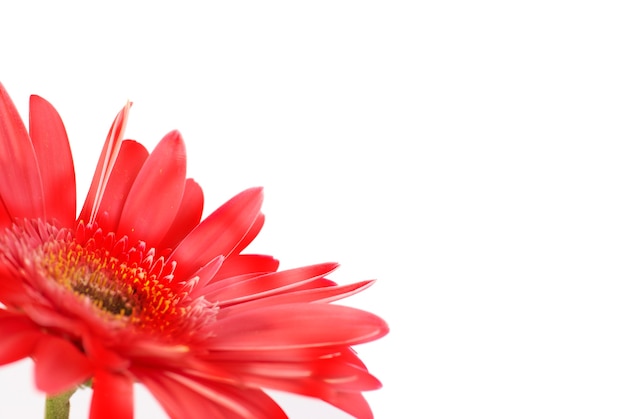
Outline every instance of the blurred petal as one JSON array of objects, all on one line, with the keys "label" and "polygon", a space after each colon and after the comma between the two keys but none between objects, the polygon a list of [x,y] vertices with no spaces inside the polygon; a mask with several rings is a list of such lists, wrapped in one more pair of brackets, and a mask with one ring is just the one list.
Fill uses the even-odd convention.
[{"label": "blurred petal", "polygon": [[93,371],[91,365],[83,353],[80,352],[74,345],[63,339],[50,336],[50,337],[40,339],[34,351],[33,356],[35,363],[35,381],[38,389],[52,395],[61,393],[75,387],[84,382],[92,375]]},{"label": "blurred petal", "polygon": [[323,400],[336,407],[352,415],[358,419],[374,419],[373,412],[365,399],[361,393],[353,392],[338,392],[329,397],[325,397]]},{"label": "blurred petal", "polygon": [[93,394],[90,411],[90,419],[108,419],[112,418],[119,419],[133,419],[133,380],[123,375],[102,371],[98,371],[93,380]]},{"label": "blurred petal", "polygon": [[161,403],[172,418],[189,419],[200,418],[249,419],[287,419],[282,409],[273,400],[260,390],[238,386],[234,387],[208,380],[186,376],[182,374],[167,373],[165,374],[142,376],[142,381]]},{"label": "blurred petal", "polygon": [[387,334],[389,328],[382,319],[368,312],[344,306],[320,304],[287,304],[273,307],[266,307],[234,314],[218,319],[213,329],[215,334],[210,343],[212,350],[277,350],[340,345],[353,345],[375,340]]},{"label": "blurred petal", "polygon": [[346,363],[343,358],[338,358],[321,359],[308,362],[244,362],[240,361],[222,362],[213,361],[214,366],[227,370],[238,376],[240,380],[248,385],[285,391],[324,399],[327,393],[340,391],[357,392],[373,390],[381,387],[380,382],[365,369],[357,365]]},{"label": "blurred petal", "polygon": [[171,419],[192,419],[196,418],[227,419],[232,416],[226,416],[224,412],[215,405],[212,400],[203,396],[163,374],[155,371],[155,372],[140,374],[140,380],[156,398],[163,407]]},{"label": "blurred petal", "polygon": [[361,365],[353,350],[348,346],[337,346],[333,347],[315,347],[301,348],[297,350],[287,349],[250,351],[244,350],[213,351],[205,356],[212,366],[220,365],[219,361],[256,362],[266,361],[267,362],[291,362],[304,363],[317,361],[319,359],[337,357],[342,357],[346,360],[345,362]]},{"label": "blurred petal", "polygon": [[[0,301],[6,305],[17,304],[26,300],[27,302],[28,297],[25,293],[24,285],[21,281],[17,280],[11,276],[11,270],[6,266],[2,266],[0,263]],[[4,312],[0,308],[0,313]]]},{"label": "blurred petal", "polygon": [[0,336],[3,336],[0,340],[0,365],[7,364],[22,359],[31,355],[35,347],[38,340],[42,334],[34,323],[24,316],[10,313],[0,310]]}]

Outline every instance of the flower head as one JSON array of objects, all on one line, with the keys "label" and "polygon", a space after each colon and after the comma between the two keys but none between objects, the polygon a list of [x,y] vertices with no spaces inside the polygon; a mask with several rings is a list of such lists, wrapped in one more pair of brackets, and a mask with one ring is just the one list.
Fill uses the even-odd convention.
[{"label": "flower head", "polygon": [[122,140],[130,105],[126,105],[116,117],[107,137],[85,202],[77,218],[74,165],[65,129],[55,109],[41,97],[31,96],[28,131],[5,90],[0,86],[0,365],[30,357],[34,360],[36,387],[50,395],[62,393],[90,380],[93,388],[91,419],[133,417],[132,386],[136,381],[146,386],[172,418],[285,418],[285,413],[262,389],[275,389],[319,398],[361,419],[373,416],[361,392],[378,388],[381,384],[370,374],[350,346],[381,338],[389,330],[383,320],[368,312],[329,303],[366,289],[372,281],[340,286],[326,277],[338,266],[332,262],[277,272],[279,262],[271,256],[242,253],[264,225],[261,188],[246,189],[202,220],[203,192],[196,182],[186,178],[186,150],[181,136],[176,130],[166,135],[151,154],[136,141]]}]

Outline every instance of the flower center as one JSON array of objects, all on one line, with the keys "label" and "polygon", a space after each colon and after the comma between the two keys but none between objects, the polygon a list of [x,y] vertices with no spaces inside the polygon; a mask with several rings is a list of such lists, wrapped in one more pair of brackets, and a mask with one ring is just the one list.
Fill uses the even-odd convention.
[{"label": "flower center", "polygon": [[112,256],[104,249],[87,250],[76,242],[72,242],[64,245],[54,244],[59,250],[54,252],[44,251],[44,255],[41,261],[41,266],[46,272],[48,276],[77,294],[88,298],[94,306],[113,315],[130,316],[137,305],[137,301],[133,298],[136,293],[134,287],[138,287],[139,282],[147,277],[146,271],[139,267],[131,267]]},{"label": "flower center", "polygon": [[186,304],[180,303],[185,294],[177,291],[172,283],[174,264],[169,265],[170,273],[164,275],[163,268],[165,264],[163,258],[155,258],[155,249],[146,250],[144,243],[140,242],[134,247],[128,246],[127,239],[116,240],[113,234],[103,236],[101,231],[93,226],[87,226],[83,235],[79,232],[68,240],[49,240],[43,243],[42,254],[39,265],[44,271],[46,276],[76,294],[89,300],[91,304],[100,310],[120,319],[125,318],[135,324],[142,326],[152,325],[161,330],[171,325],[173,321],[184,315],[187,310]]},{"label": "flower center", "polygon": [[[63,312],[73,312],[75,316],[82,317],[86,306],[94,307],[89,310],[102,316],[128,322],[146,331],[162,332],[166,329],[174,333],[191,311],[197,311],[197,301],[189,298],[185,286],[174,281],[174,262],[166,263],[164,257],[157,257],[155,249],[147,249],[142,241],[131,247],[127,238],[117,239],[113,233],[105,234],[96,226],[80,223],[75,230],[59,229],[41,221],[25,221],[17,224],[0,236],[0,256],[7,266],[12,267],[13,275],[6,279],[19,281],[29,289],[38,291],[43,298]],[[77,296],[78,301],[71,299],[64,290]]]}]

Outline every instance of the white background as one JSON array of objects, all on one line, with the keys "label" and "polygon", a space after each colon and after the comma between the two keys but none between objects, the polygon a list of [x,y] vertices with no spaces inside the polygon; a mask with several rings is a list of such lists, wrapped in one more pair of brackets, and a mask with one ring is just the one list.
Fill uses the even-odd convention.
[{"label": "white background", "polygon": [[[626,12],[619,1],[525,1],[521,2],[486,1],[144,2],[21,2],[19,6],[0,6],[0,79],[26,117],[28,95],[35,92],[51,101],[63,116],[72,143],[82,198],[111,120],[128,98],[134,102],[127,134],[152,148],[168,130],[181,129],[189,150],[189,172],[204,188],[210,210],[246,186],[265,185],[267,224],[252,250],[275,254],[286,268],[333,259],[343,264],[332,278],[341,283],[378,277],[374,287],[344,303],[379,313],[389,322],[392,333],[382,340],[356,349],[386,387],[367,395],[377,418],[623,418],[626,414],[625,264],[626,246]],[[29,361],[0,368],[0,417],[41,417],[44,397],[34,392]],[[278,396],[292,418],[347,418],[343,414],[315,400]],[[137,419],[163,416],[155,401],[137,387]],[[73,418],[87,417],[89,390],[74,398]]]}]

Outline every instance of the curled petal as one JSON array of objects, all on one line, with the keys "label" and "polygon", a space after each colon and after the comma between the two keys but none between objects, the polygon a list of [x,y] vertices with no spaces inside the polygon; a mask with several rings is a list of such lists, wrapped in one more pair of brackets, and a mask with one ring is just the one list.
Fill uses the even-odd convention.
[{"label": "curled petal", "polygon": [[205,296],[208,300],[220,301],[220,307],[227,307],[227,306],[280,293],[328,274],[339,266],[335,263],[325,263],[323,264],[313,265],[259,276],[246,280],[231,281],[227,280],[216,282],[213,287],[209,287]]},{"label": "curled petal", "polygon": [[109,131],[97,165],[95,173],[82,210],[79,219],[88,223],[93,222],[96,218],[103,196],[120,149],[124,132],[128,118],[131,104],[127,103],[125,107],[118,113]]},{"label": "curled petal", "polygon": [[370,280],[342,286],[331,286],[322,288],[308,289],[288,292],[281,294],[253,300],[228,307],[220,309],[220,315],[225,317],[237,312],[245,310],[274,306],[283,304],[304,303],[328,303],[342,299],[360,292],[372,285],[374,281]]},{"label": "curled petal", "polygon": [[0,228],[6,228],[11,226],[13,220],[6,206],[3,201],[1,195],[0,197]]}]

